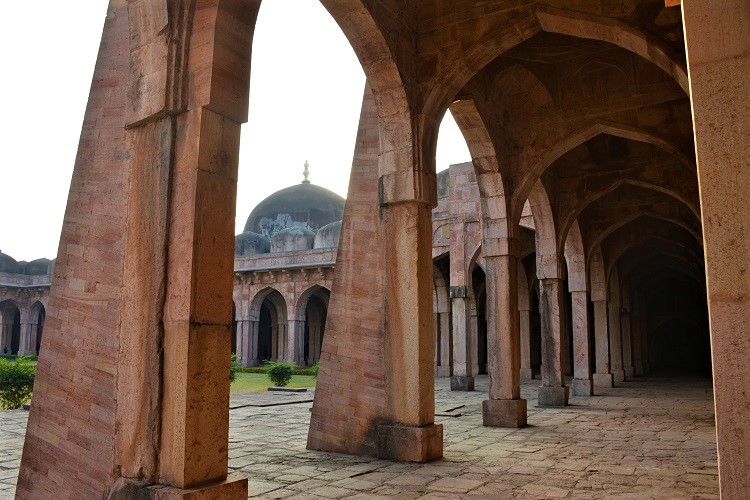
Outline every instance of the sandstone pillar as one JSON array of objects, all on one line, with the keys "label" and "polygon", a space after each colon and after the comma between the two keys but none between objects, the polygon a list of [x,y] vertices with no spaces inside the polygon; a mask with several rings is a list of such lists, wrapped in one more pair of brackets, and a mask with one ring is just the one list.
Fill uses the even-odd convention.
[{"label": "sandstone pillar", "polygon": [[563,340],[563,329],[561,311],[563,304],[562,280],[558,278],[543,278],[539,280],[540,286],[541,343],[542,359],[542,383],[538,391],[538,406],[565,406],[568,402],[568,388],[565,384],[564,367],[562,344]]},{"label": "sandstone pillar", "polygon": [[750,322],[750,192],[750,89],[747,82],[750,71],[750,4],[745,0],[729,0],[718,2],[683,0],[682,5],[701,201],[713,367],[713,378],[717,435],[720,493],[723,498],[745,498],[750,490],[750,446],[748,436],[748,410],[750,406],[750,337],[747,333]]},{"label": "sandstone pillar", "polygon": [[34,322],[31,326],[31,332],[29,350],[30,355],[38,355],[39,353],[37,347],[39,331],[39,324]]},{"label": "sandstone pillar", "polygon": [[573,395],[578,396],[589,396],[593,395],[593,388],[591,370],[589,334],[588,301],[588,293],[585,291],[571,291],[572,305],[572,314],[574,366]]},{"label": "sandstone pillar", "polygon": [[485,255],[487,298],[489,399],[483,402],[483,422],[484,426],[503,427],[524,427],[527,422],[527,401],[520,397],[520,343],[518,309],[518,259],[513,253],[512,241],[507,244],[509,252],[505,255]]},{"label": "sandstone pillar", "polygon": [[625,378],[623,369],[622,354],[621,321],[621,312],[619,303],[613,303],[611,300],[608,304],[608,320],[610,347],[610,355],[611,371],[614,383],[624,382]]},{"label": "sandstone pillar", "polygon": [[237,350],[237,362],[242,366],[248,366],[250,353],[250,321],[244,318],[236,320]]},{"label": "sandstone pillar", "polygon": [[471,358],[472,362],[471,371],[475,375],[479,374],[479,343],[478,339],[479,335],[478,308],[477,298],[472,292],[468,298],[470,306],[470,328],[468,332],[470,336],[469,342],[473,350]]},{"label": "sandstone pillar", "polygon": [[623,367],[624,376],[625,380],[632,380],[634,376],[633,356],[631,322],[631,316],[630,311],[624,310],[621,315],[621,329],[622,345]]},{"label": "sandstone pillar", "polygon": [[613,387],[613,378],[610,369],[609,342],[608,333],[608,321],[607,300],[595,300],[594,305],[595,350],[596,352],[596,370],[593,376],[594,387],[609,388]]},{"label": "sandstone pillar", "polygon": [[387,459],[423,461],[442,457],[442,426],[434,424],[435,401],[434,396],[434,363],[435,342],[433,320],[432,266],[431,249],[432,238],[431,205],[416,200],[381,205],[382,222],[385,233],[386,293],[386,368],[389,380],[398,382],[389,385],[389,405],[390,423],[378,425],[378,457]]},{"label": "sandstone pillar", "polygon": [[520,374],[521,380],[532,380],[534,377],[533,370],[531,366],[530,332],[530,309],[519,309],[519,316],[520,350]]},{"label": "sandstone pillar", "polygon": [[22,321],[20,328],[20,338],[18,354],[20,356],[25,356],[33,354],[35,347],[36,346],[32,346],[31,339],[32,341],[32,329],[33,323],[26,321]]},{"label": "sandstone pillar", "polygon": [[0,352],[3,354],[11,354],[12,330],[13,324],[12,317],[10,321],[4,319],[2,323],[0,323],[0,331],[2,335],[2,342],[0,346]]},{"label": "sandstone pillar", "polygon": [[452,372],[451,369],[451,333],[450,331],[452,318],[449,312],[441,312],[437,315],[437,319],[440,325],[439,329],[440,337],[439,366],[438,365],[437,375],[441,377],[450,377]]},{"label": "sandstone pillar", "polygon": [[466,286],[451,286],[450,291],[452,306],[453,364],[453,374],[451,378],[451,390],[474,391],[474,361],[476,346],[472,343],[471,326],[470,322],[471,316],[470,306]]},{"label": "sandstone pillar", "polygon": [[304,320],[288,319],[287,324],[286,348],[284,358],[286,362],[293,363],[299,366],[304,366],[304,326],[305,322]]}]

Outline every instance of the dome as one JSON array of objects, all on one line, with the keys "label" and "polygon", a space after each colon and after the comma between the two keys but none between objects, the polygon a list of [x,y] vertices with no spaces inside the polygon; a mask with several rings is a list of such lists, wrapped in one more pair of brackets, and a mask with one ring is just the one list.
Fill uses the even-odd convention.
[{"label": "dome", "polygon": [[342,221],[335,221],[321,228],[320,229],[315,236],[314,244],[313,248],[317,249],[330,248],[337,248],[339,241],[342,224]]},{"label": "dome", "polygon": [[11,273],[19,273],[19,266],[16,260],[9,256],[10,255],[5,254],[0,251],[0,272]]},{"label": "dome", "polygon": [[244,230],[254,232],[270,239],[278,232],[290,227],[297,226],[314,231],[332,222],[342,219],[345,200],[334,192],[320,186],[304,182],[281,190],[274,193],[257,205],[248,218]]},{"label": "dome", "polygon": [[29,275],[46,275],[51,274],[51,269],[53,261],[45,258],[40,258],[27,263],[25,264],[24,274]]},{"label": "dome", "polygon": [[270,251],[271,244],[269,240],[261,235],[250,231],[247,231],[240,234],[235,237],[235,257],[240,258],[248,257],[253,255],[269,253]]},{"label": "dome", "polygon": [[315,236],[314,232],[307,228],[299,226],[293,226],[282,230],[276,233],[271,240],[271,253],[283,252],[299,251],[312,249]]}]

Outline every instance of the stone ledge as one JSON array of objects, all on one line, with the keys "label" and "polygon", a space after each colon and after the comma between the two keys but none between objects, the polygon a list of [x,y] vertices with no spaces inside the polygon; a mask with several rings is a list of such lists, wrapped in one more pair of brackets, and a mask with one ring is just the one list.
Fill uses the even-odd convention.
[{"label": "stone ledge", "polygon": [[432,424],[422,427],[415,427],[399,425],[379,425],[377,429],[377,457],[381,459],[409,462],[426,462],[443,457],[443,426],[439,424]]}]

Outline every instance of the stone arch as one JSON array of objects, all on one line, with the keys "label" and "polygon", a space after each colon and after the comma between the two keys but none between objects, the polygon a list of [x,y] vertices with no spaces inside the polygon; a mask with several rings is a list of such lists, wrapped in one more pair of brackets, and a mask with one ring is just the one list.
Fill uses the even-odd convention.
[{"label": "stone arch", "polygon": [[538,279],[549,278],[562,278],[562,268],[558,251],[555,222],[547,192],[540,180],[536,182],[528,198],[534,220],[536,245],[536,271]]},{"label": "stone arch", "polygon": [[702,246],[702,236],[697,233],[695,229],[691,227],[682,220],[660,213],[644,211],[622,219],[606,228],[597,235],[593,240],[591,246],[593,248],[597,247],[602,241],[621,227],[642,217],[649,217],[667,222],[672,223],[684,229]]},{"label": "stone arch", "polygon": [[293,309],[294,313],[290,320],[298,322],[297,327],[300,331],[302,344],[300,350],[298,363],[310,366],[317,362],[320,358],[323,342],[329,302],[330,298],[330,289],[320,284],[314,284],[299,294]]},{"label": "stone arch", "polygon": [[665,43],[636,26],[611,17],[598,16],[554,8],[544,5],[538,5],[535,10],[518,17],[516,22],[511,25],[504,24],[498,29],[491,29],[463,51],[462,57],[458,58],[441,74],[437,76],[425,101],[425,115],[437,116],[442,114],[442,110],[449,104],[472,77],[496,58],[542,31],[609,43],[633,53],[656,65],[673,78],[687,94],[689,89],[686,67],[677,60],[673,50]]},{"label": "stone arch", "polygon": [[560,237],[565,239],[571,229],[572,225],[576,224],[578,216],[592,203],[624,185],[629,185],[655,191],[666,195],[673,198],[687,207],[697,220],[701,219],[699,207],[695,205],[692,201],[669,187],[648,182],[632,179],[620,179],[590,195],[583,201],[576,206],[566,215],[561,224]]},{"label": "stone arch", "polygon": [[267,287],[260,291],[251,299],[248,316],[251,321],[257,321],[258,335],[258,347],[256,353],[256,359],[260,362],[267,360],[284,360],[285,350],[287,346],[288,308],[286,300],[279,290],[273,287]]},{"label": "stone arch", "polygon": [[533,160],[520,179],[518,189],[514,192],[513,211],[513,221],[518,221],[521,216],[524,202],[535,184],[547,168],[566,153],[600,134],[605,134],[620,138],[652,144],[678,159],[687,168],[691,175],[695,175],[696,170],[694,162],[680,151],[678,147],[669,140],[646,131],[622,124],[600,120],[596,120],[592,123],[581,128],[557,142],[552,148],[547,149],[544,153]]},{"label": "stone arch", "polygon": [[480,194],[480,203],[482,214],[482,231],[483,239],[489,240],[512,236],[514,227],[508,219],[508,197],[495,147],[490,135],[474,101],[470,99],[455,101],[450,107],[450,111],[463,135],[471,155]]},{"label": "stone arch", "polygon": [[1,336],[0,353],[18,355],[21,347],[21,331],[22,311],[20,305],[11,298],[0,303],[0,332]]},{"label": "stone arch", "polygon": [[46,309],[44,305],[41,301],[38,300],[33,303],[29,309],[30,334],[27,341],[28,343],[25,352],[29,354],[38,355],[40,351],[43,335],[44,325],[46,317]]}]

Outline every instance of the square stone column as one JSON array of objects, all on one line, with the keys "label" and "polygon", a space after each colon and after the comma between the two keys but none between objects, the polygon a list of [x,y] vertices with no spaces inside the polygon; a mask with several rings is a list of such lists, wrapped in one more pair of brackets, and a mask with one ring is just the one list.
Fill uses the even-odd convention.
[{"label": "square stone column", "polygon": [[434,425],[435,402],[434,386],[435,330],[433,324],[433,297],[431,243],[431,205],[416,201],[406,201],[401,203],[381,205],[383,227],[385,231],[386,293],[386,365],[388,385],[388,411],[390,422],[377,427],[377,456],[384,459],[423,462],[442,457],[443,447],[442,425]]},{"label": "square stone column", "polygon": [[682,9],[690,87],[701,203],[712,355],[720,492],[722,499],[747,498],[750,487],[750,442],[748,431],[748,409],[750,405],[750,336],[747,332],[750,324],[750,164],[750,88],[748,80],[750,73],[750,4],[745,0],[724,0],[718,3],[701,0],[682,0]]},{"label": "square stone column", "polygon": [[534,377],[533,370],[531,366],[530,339],[530,310],[526,309],[521,309],[519,313],[520,353],[521,351],[520,368],[520,374],[521,380],[532,380]]},{"label": "square stone column", "polygon": [[436,356],[439,360],[439,365],[437,368],[437,375],[440,377],[449,377],[452,375],[451,356],[451,322],[452,320],[450,312],[441,312],[436,315],[436,319],[440,326],[439,328],[440,340],[440,350]]},{"label": "square stone column", "polygon": [[621,311],[619,303],[608,302],[608,320],[610,347],[610,355],[611,371],[614,383],[624,382],[625,378],[625,374],[623,369],[622,354],[621,319]]},{"label": "square stone column", "polygon": [[593,378],[594,382],[594,387],[600,387],[605,388],[613,387],[613,381],[609,363],[609,334],[607,322],[607,300],[594,300],[594,340],[596,352],[596,371]]},{"label": "square stone column", "polygon": [[474,360],[476,347],[472,342],[470,319],[471,314],[469,301],[466,286],[450,286],[450,292],[452,307],[453,365],[450,387],[452,391],[474,391]]},{"label": "square stone column", "polygon": [[20,356],[25,356],[34,354],[35,347],[32,343],[33,329],[34,323],[28,322],[21,322],[20,335],[19,349],[18,354]]},{"label": "square stone column", "polygon": [[520,342],[518,312],[518,258],[514,255],[485,256],[487,295],[488,351],[489,399],[483,402],[483,422],[485,426],[502,427],[524,427],[527,422],[527,401],[520,397]]},{"label": "square stone column", "polygon": [[304,366],[304,326],[305,320],[289,319],[287,321],[287,335],[286,350],[284,358],[286,362],[293,363],[299,366]]},{"label": "square stone column", "polygon": [[563,352],[562,348],[563,336],[563,329],[561,311],[563,304],[562,280],[558,278],[543,278],[539,280],[540,292],[541,337],[542,365],[542,383],[538,391],[538,406],[567,406],[569,391],[565,383]]},{"label": "square stone column", "polygon": [[588,293],[585,291],[571,291],[572,307],[574,366],[573,395],[578,396],[589,396],[593,395],[593,387],[590,363],[590,355],[588,305]]}]

